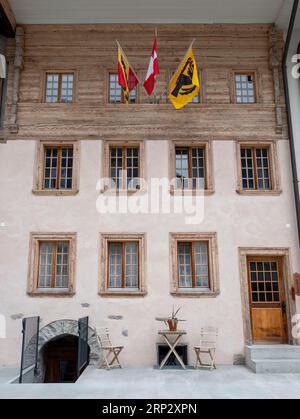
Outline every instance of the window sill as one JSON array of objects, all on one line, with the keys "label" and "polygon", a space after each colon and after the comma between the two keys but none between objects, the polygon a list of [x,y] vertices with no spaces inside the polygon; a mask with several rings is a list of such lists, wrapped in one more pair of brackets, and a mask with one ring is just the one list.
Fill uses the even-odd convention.
[{"label": "window sill", "polygon": [[106,187],[104,189],[100,190],[100,193],[103,194],[109,194],[113,196],[123,196],[132,195],[140,193],[144,194],[145,192],[146,194],[146,189],[133,189],[123,190],[125,189],[119,190],[114,188],[110,188]]},{"label": "window sill", "polygon": [[114,291],[110,290],[105,290],[107,291],[100,291],[99,294],[102,297],[143,297],[147,295],[147,292],[138,290],[139,291],[126,291],[118,290]]},{"label": "window sill", "polygon": [[47,290],[43,291],[38,289],[39,290],[32,291],[28,291],[27,294],[32,297],[72,297],[76,294],[74,293],[76,292],[67,290],[68,291],[57,290],[53,290],[51,291]]},{"label": "window sill", "polygon": [[176,290],[178,291],[171,292],[171,295],[175,297],[186,298],[215,298],[219,296],[220,295],[220,291],[198,291],[194,290],[192,291]]},{"label": "window sill", "polygon": [[170,194],[173,196],[193,196],[197,195],[204,196],[210,196],[214,194],[215,192],[215,190],[211,189],[200,190],[192,189],[179,189],[171,188],[170,190]]},{"label": "window sill", "polygon": [[252,196],[278,196],[282,194],[282,190],[277,189],[269,190],[251,190],[237,189],[236,191],[239,195]]},{"label": "window sill", "polygon": [[79,191],[78,189],[64,190],[47,190],[37,189],[33,189],[32,192],[34,195],[41,196],[71,196],[76,195],[80,192]]}]

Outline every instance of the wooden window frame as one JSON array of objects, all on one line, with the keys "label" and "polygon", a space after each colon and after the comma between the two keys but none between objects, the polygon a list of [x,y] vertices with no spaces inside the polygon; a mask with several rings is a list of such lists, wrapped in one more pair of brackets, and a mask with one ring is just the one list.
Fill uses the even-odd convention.
[{"label": "wooden window frame", "polygon": [[[119,74],[114,70],[106,70],[106,76],[105,81],[106,79],[105,86],[105,99],[106,105],[115,106],[122,106],[126,105],[125,101],[124,100],[124,95],[122,90],[121,93],[121,102],[110,102],[110,75],[113,74]],[[132,106],[132,105],[136,105],[140,103],[140,90],[138,84],[135,88],[136,90],[136,98],[135,102],[129,102],[128,104]]]},{"label": "wooden window frame", "polygon": [[[76,251],[76,243],[77,237],[76,233],[31,233],[30,236],[29,259],[28,274],[28,282],[27,291],[28,295],[41,297],[44,296],[73,296],[75,293],[75,273]],[[57,288],[40,288],[38,283],[39,279],[39,266],[40,244],[47,242],[69,242],[69,283],[67,289]]]},{"label": "wooden window frame", "polygon": [[[188,288],[186,289],[200,290],[207,291],[207,289],[211,290],[211,276],[210,278],[211,273],[209,269],[210,263],[209,241],[205,240],[198,241],[194,240],[190,241],[182,241],[178,240],[177,245],[177,256],[178,254],[178,249],[179,245],[190,245],[191,247],[191,266],[192,282],[192,286],[190,287],[179,287],[178,285],[178,289],[183,289]],[[196,287],[195,263],[195,262],[195,243],[199,243],[203,244],[204,242],[207,246],[208,265],[208,287]],[[177,261],[177,271],[178,269],[178,259]]]},{"label": "wooden window frame", "polygon": [[268,257],[282,258],[283,268],[283,283],[286,301],[286,309],[288,324],[288,338],[290,344],[296,344],[296,342],[292,336],[292,317],[296,310],[295,301],[293,301],[293,288],[294,284],[292,271],[293,272],[291,260],[291,249],[287,248],[277,247],[272,248],[268,247],[239,247],[239,254],[240,275],[241,287],[241,296],[242,306],[243,322],[245,342],[246,345],[252,345],[253,343],[251,318],[250,309],[249,280],[248,282],[248,257]]},{"label": "wooden window frame", "polygon": [[[169,173],[170,189],[170,193],[174,195],[180,195],[184,192],[185,194],[204,193],[204,195],[211,195],[215,193],[214,185],[213,168],[213,140],[188,140],[184,141],[180,140],[169,140]],[[204,150],[205,170],[205,188],[203,191],[195,189],[187,189],[177,188],[176,177],[176,148],[188,148],[190,153],[192,148],[201,148]]]},{"label": "wooden window frame", "polygon": [[[36,147],[35,172],[34,183],[32,192],[37,195],[50,195],[54,196],[61,195],[69,196],[72,195],[76,195],[79,191],[79,169],[80,147],[80,141],[56,141],[38,140]],[[49,147],[49,148],[54,147],[62,148],[73,147],[73,161],[72,184],[72,189],[44,189],[44,157],[45,149]],[[57,175],[57,180],[59,177]]]},{"label": "wooden window frame", "polygon": [[[50,71],[45,71],[44,81],[43,96],[43,102],[47,104],[48,105],[55,105],[60,104],[67,105],[71,104],[75,102],[76,77],[76,72],[73,70],[67,71],[69,70],[48,70]],[[47,102],[47,89],[48,75],[56,75],[59,77],[58,84],[58,97],[56,102]],[[61,101],[62,93],[62,77],[65,75],[73,75],[73,80],[72,97],[72,101],[67,102],[63,102]]]},{"label": "wooden window frame", "polygon": [[[242,141],[236,141],[236,147],[237,181],[236,192],[241,195],[279,195],[282,193],[281,186],[281,181],[279,173],[279,167],[277,149],[277,141],[263,141],[247,142],[240,140]],[[269,162],[270,184],[271,188],[268,190],[264,190],[254,189],[252,190],[243,188],[242,172],[241,155],[241,148],[249,148],[253,149],[262,148],[267,148],[269,152],[268,154]]]},{"label": "wooden window frame", "polygon": [[110,272],[109,263],[109,250],[108,248],[107,268],[107,289],[109,290],[118,289],[120,288],[127,291],[132,289],[132,287],[126,287],[126,277],[125,273],[126,269],[125,263],[126,265],[126,244],[130,243],[134,243],[138,245],[138,285],[137,289],[140,289],[140,280],[139,263],[140,245],[138,241],[129,241],[124,240],[122,241],[108,241],[108,247],[109,247],[111,243],[117,244],[122,246],[122,286],[120,287],[110,287],[109,284],[109,276]]},{"label": "wooden window frame", "polygon": [[[100,247],[99,270],[99,295],[109,297],[115,297],[138,296],[142,297],[147,294],[146,285],[146,234],[144,233],[101,233],[100,236]],[[108,248],[110,243],[125,243],[128,242],[134,242],[138,243],[138,271],[139,285],[138,289],[122,288],[124,289],[118,288],[114,289],[109,287],[109,253]],[[124,259],[122,259],[122,263],[124,263]]]},{"label": "wooden window frame", "polygon": [[139,188],[127,188],[126,185],[126,181],[127,177],[126,178],[125,174],[127,175],[127,168],[128,170],[127,163],[127,151],[129,148],[138,150],[138,169],[140,174],[140,151],[139,146],[132,146],[124,145],[125,144],[118,146],[110,146],[109,153],[109,173],[111,176],[111,168],[112,170],[111,163],[111,150],[114,149],[122,148],[122,172],[123,170],[122,179],[122,187],[118,189],[119,188],[115,188],[120,191],[135,190],[139,190]]},{"label": "wooden window frame", "polygon": [[[47,106],[69,106],[77,102],[78,88],[78,70],[68,68],[64,69],[58,69],[45,67],[41,69],[40,78],[40,89],[39,102]],[[47,74],[54,74],[60,75],[69,74],[73,74],[73,102],[53,102],[51,103],[46,101],[47,85]]]},{"label": "wooden window frame", "polygon": [[[230,96],[230,100],[231,104],[238,106],[250,106],[252,107],[258,104],[262,103],[262,98],[261,94],[262,90],[262,84],[260,71],[258,69],[248,68],[242,68],[238,69],[232,69],[229,76]],[[237,98],[236,93],[236,85],[235,76],[238,75],[249,75],[253,76],[254,80],[254,85],[255,103],[238,103],[236,99]]]},{"label": "wooden window frame", "polygon": [[[215,298],[220,294],[219,269],[218,264],[217,233],[170,233],[170,270],[171,286],[170,294],[176,297]],[[185,289],[179,287],[178,260],[178,243],[192,243],[194,242],[206,242],[208,245],[208,267],[209,273],[208,273],[210,289],[203,288]]]},{"label": "wooden window frame", "polygon": [[[101,178],[105,180],[99,193],[108,192],[122,194],[145,192],[145,182],[142,181],[146,178],[145,167],[145,142],[140,140],[124,141],[104,140],[102,144],[102,159],[103,163],[101,171]],[[110,164],[111,166],[110,157],[110,150],[113,148],[131,148],[139,148],[139,177],[140,181],[139,186],[140,187],[127,189],[121,188],[123,189],[112,188],[110,184]],[[123,163],[124,165],[124,158]],[[124,178],[123,181],[124,184]]]}]

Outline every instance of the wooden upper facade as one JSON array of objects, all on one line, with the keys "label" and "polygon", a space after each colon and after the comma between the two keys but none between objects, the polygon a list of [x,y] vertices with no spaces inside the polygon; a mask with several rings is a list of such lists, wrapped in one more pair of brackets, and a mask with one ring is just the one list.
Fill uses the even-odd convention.
[{"label": "wooden upper facade", "polygon": [[[142,86],[150,58],[155,29],[154,25],[109,24],[105,25],[25,25],[17,28],[16,39],[7,39],[8,83],[4,128],[0,132],[0,138],[9,139],[83,140],[88,139],[193,139],[202,138],[221,139],[270,140],[287,139],[284,96],[280,67],[283,44],[283,35],[271,25],[186,25],[182,24],[158,25],[158,52],[161,73],[156,88],[156,96],[162,96],[159,104],[151,104]],[[202,103],[189,105],[180,111],[176,111],[166,97],[166,91],[171,75],[175,71],[193,38],[196,38],[194,49],[202,80]],[[108,102],[109,72],[117,72],[117,55],[116,38],[120,43],[141,81],[137,93],[138,103],[128,105],[122,104],[112,104]],[[45,84],[47,72],[74,72],[74,98],[72,103],[45,104]],[[256,104],[236,104],[234,100],[234,72],[255,74]]]}]

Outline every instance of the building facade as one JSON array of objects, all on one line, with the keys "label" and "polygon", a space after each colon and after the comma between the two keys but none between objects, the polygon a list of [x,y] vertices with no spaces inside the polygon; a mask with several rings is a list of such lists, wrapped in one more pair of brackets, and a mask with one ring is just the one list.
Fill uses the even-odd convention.
[{"label": "building facade", "polygon": [[[185,322],[190,363],[194,362],[193,346],[197,345],[201,327],[212,326],[219,328],[218,363],[229,364],[240,361],[245,352],[245,345],[255,343],[277,343],[300,344],[293,332],[295,315],[300,313],[300,298],[295,294],[293,274],[299,271],[299,250],[288,132],[281,65],[284,43],[283,33],[272,24],[188,24],[34,25],[24,24],[17,27],[15,38],[7,38],[4,53],[7,65],[6,93],[3,97],[3,124],[0,132],[1,236],[0,268],[1,312],[7,321],[7,338],[1,340],[0,363],[6,365],[19,363],[21,347],[21,318],[40,315],[43,327],[59,320],[73,320],[88,314],[92,326],[108,326],[115,341],[125,346],[122,359],[125,366],[151,366],[157,363],[156,354],[157,332],[162,327],[154,318],[169,316],[173,306],[181,307],[180,316]],[[185,214],[169,212],[147,213],[100,211],[99,206],[110,196],[113,179],[119,201],[128,189],[130,198],[148,196],[152,179],[169,180],[174,178],[175,182],[162,192],[163,201],[174,201],[183,191],[193,195],[194,181],[200,180],[202,186],[201,217],[194,223],[188,223]],[[160,72],[154,97],[150,100],[140,84],[127,105],[122,102],[122,94],[117,82],[117,52],[115,40],[120,42],[139,78],[144,81],[156,26],[158,31],[158,47]],[[167,98],[168,84],[193,37],[201,84],[200,96],[182,110],[175,111]]]}]

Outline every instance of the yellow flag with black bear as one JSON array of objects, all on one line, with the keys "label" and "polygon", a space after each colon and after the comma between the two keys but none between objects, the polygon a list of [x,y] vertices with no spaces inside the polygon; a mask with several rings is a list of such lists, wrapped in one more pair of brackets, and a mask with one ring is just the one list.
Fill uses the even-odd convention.
[{"label": "yellow flag with black bear", "polygon": [[176,109],[180,109],[190,102],[191,102],[194,97],[199,94],[200,86],[199,78],[198,73],[197,66],[193,50],[191,45],[186,55],[183,60],[178,69],[172,78],[170,82],[170,87],[169,98],[172,103]]}]

